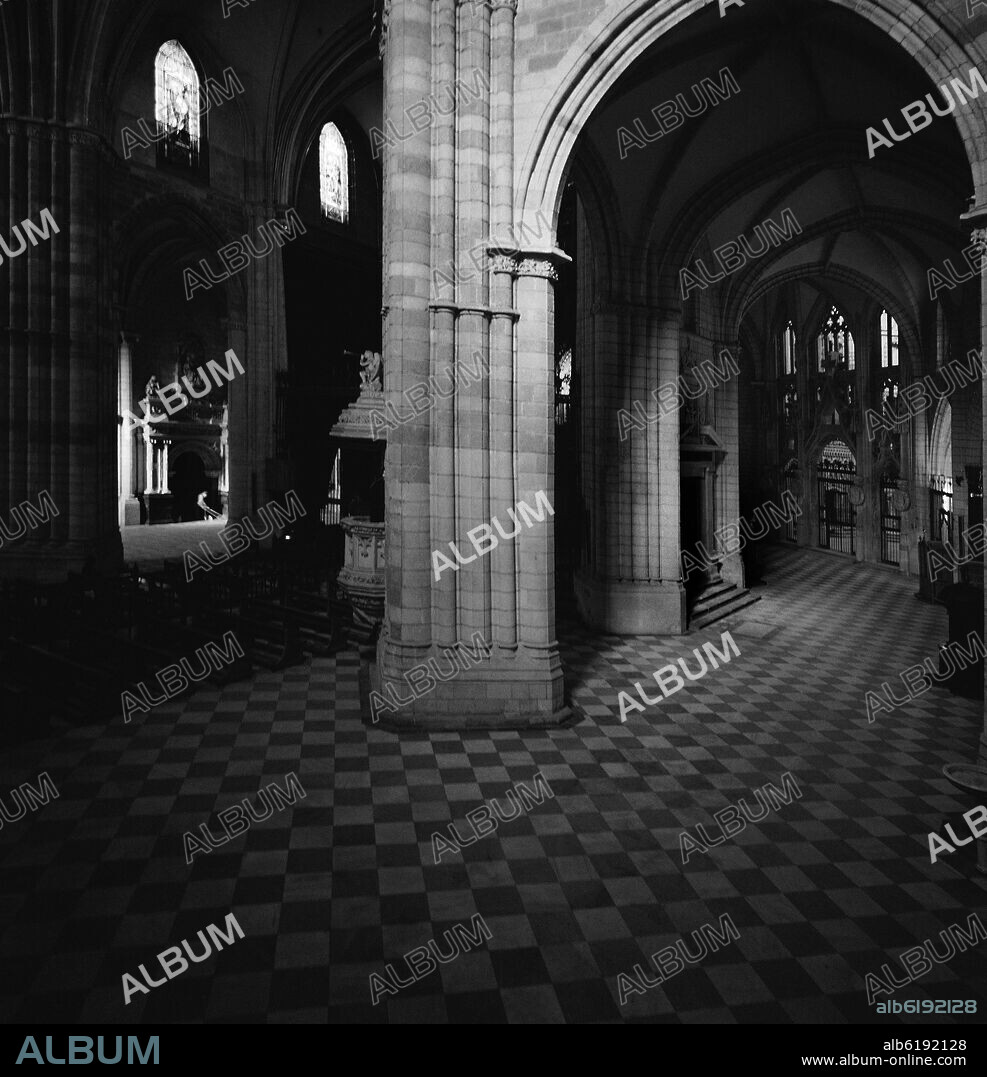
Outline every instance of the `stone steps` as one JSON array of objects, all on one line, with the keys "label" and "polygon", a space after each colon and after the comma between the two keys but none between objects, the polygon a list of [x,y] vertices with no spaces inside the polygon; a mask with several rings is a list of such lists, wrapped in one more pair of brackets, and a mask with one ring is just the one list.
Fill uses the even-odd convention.
[{"label": "stone steps", "polygon": [[690,612],[689,628],[693,630],[703,628],[751,606],[760,601],[760,596],[752,594],[749,589],[741,588],[731,583],[720,583],[708,588],[701,594]]}]

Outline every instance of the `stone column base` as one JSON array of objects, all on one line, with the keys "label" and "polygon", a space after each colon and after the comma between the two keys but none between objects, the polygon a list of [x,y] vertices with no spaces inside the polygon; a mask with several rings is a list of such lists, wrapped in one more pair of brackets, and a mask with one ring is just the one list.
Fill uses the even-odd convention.
[{"label": "stone column base", "polygon": [[122,506],[122,526],[138,526],[141,522],[141,507],[140,503],[136,497],[124,499]]},{"label": "stone column base", "polygon": [[574,581],[577,603],[582,619],[591,627],[617,635],[680,635],[685,633],[687,625],[686,596],[684,587],[677,581],[609,581],[600,579],[587,570],[578,569]]},{"label": "stone column base", "polygon": [[[474,668],[460,671],[452,680],[437,683],[430,691],[420,676],[410,678],[420,684],[417,696],[404,674],[434,658],[443,673],[450,668],[450,659],[437,650],[424,653],[409,662],[402,673],[388,650],[386,637],[378,642],[377,662],[370,666],[364,701],[366,720],[372,723],[371,692],[381,693],[388,703],[396,699],[396,710],[390,705],[382,707],[379,698],[376,727],[398,731],[411,729],[433,731],[456,730],[554,728],[567,724],[573,716],[565,701],[563,670],[558,652],[554,651],[544,658],[509,652],[494,653]],[[389,685],[392,694],[388,696],[383,690]]]}]

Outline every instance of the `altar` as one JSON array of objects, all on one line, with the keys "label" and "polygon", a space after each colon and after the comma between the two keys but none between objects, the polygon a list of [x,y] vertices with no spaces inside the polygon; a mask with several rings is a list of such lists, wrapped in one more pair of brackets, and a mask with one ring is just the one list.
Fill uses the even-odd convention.
[{"label": "altar", "polygon": [[200,494],[206,492],[206,503],[221,516],[227,516],[229,491],[229,404],[193,400],[173,418],[167,415],[158,395],[158,379],[152,378],[140,403],[145,420],[135,434],[134,454],[137,474],[144,474],[144,487],[138,498],[142,505],[141,523],[148,525],[202,520],[204,513],[197,503]]}]

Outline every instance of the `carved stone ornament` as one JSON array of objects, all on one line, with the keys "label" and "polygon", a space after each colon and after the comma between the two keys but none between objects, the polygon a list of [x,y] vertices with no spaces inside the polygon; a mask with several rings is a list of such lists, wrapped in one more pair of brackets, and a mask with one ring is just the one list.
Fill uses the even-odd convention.
[{"label": "carved stone ornament", "polygon": [[[382,382],[382,359],[380,353],[367,350],[360,359],[361,388],[359,397],[342,412],[331,431],[333,437],[373,439],[376,431],[378,440],[386,440],[380,432],[387,430]],[[377,424],[373,423],[377,415]]]},{"label": "carved stone ornament", "polygon": [[391,0],[378,0],[378,21],[379,39],[378,46],[379,58],[383,61],[386,50],[387,35],[390,15]]},{"label": "carved stone ornament", "polygon": [[381,370],[382,360],[380,353],[369,351],[364,352],[360,360],[361,396],[368,395],[372,396],[381,395],[383,391]]},{"label": "carved stone ornament", "polygon": [[527,276],[538,277],[558,283],[559,277],[558,270],[553,260],[549,258],[541,258],[527,257],[520,261],[516,273],[520,276]]},{"label": "carved stone ornament", "polygon": [[898,482],[897,488],[891,497],[892,505],[899,514],[903,514],[911,509],[912,505],[912,498],[911,493],[906,482],[902,481]]}]

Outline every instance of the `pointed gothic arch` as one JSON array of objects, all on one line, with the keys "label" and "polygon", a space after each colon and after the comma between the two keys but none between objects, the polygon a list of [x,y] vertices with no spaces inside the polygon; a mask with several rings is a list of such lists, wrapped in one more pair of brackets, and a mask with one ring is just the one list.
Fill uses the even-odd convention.
[{"label": "pointed gothic arch", "polygon": [[[617,20],[607,8],[573,43],[558,66],[564,76],[552,81],[547,100],[541,88],[528,99],[518,97],[518,111],[539,117],[528,128],[527,147],[521,158],[517,205],[521,221],[533,222],[539,212],[551,211],[555,220],[560,204],[564,178],[578,140],[594,112],[620,79],[653,44],[689,17],[709,7],[705,0],[681,0],[660,6],[649,0],[634,0]],[[878,0],[828,0],[865,18],[905,50],[936,85],[978,61],[967,45],[914,0],[905,0],[891,9]],[[954,116],[977,184],[978,205],[987,200],[987,173],[982,165],[987,144],[987,123],[982,110],[969,109]]]}]

